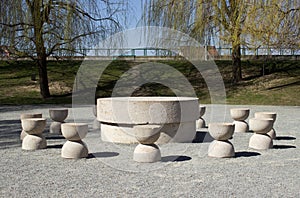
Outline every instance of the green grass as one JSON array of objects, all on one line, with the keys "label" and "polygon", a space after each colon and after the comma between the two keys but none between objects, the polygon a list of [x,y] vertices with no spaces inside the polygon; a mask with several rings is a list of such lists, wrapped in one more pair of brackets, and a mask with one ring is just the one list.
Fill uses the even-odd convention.
[{"label": "green grass", "polygon": [[[226,90],[226,103],[231,104],[277,105],[300,105],[300,61],[272,61],[248,60],[242,62],[243,81],[235,85],[231,85],[231,61],[215,61],[222,75]],[[39,86],[38,81],[37,68],[33,61],[0,61],[0,104],[41,104],[46,103],[63,104],[72,102],[72,89],[74,84],[74,80],[81,63],[80,61],[49,61],[48,66],[49,86],[52,97],[48,99],[42,99],[39,93]],[[121,77],[127,80],[125,85],[118,90],[117,96],[128,96],[128,90],[135,96],[172,96],[176,95],[173,90],[161,84],[150,82],[139,87],[133,87],[133,85],[141,76],[135,67],[141,64],[136,62],[116,60],[109,64],[99,79],[96,95],[98,97],[110,97],[116,83]],[[190,63],[186,61],[177,61],[160,61],[159,63],[170,66],[175,69],[187,79],[195,91],[201,103],[211,103],[210,94],[205,82],[200,72]],[[179,94],[184,95],[191,95],[186,91],[185,87],[177,82],[182,82],[179,78],[177,72],[165,72],[162,70],[152,70],[151,63],[147,63],[149,70],[141,73],[143,78],[159,76],[164,82],[169,81],[180,90]],[[91,61],[86,63],[96,72],[91,72],[91,78],[98,77],[97,69],[108,62]],[[37,81],[32,81],[32,76],[36,76]],[[144,65],[143,68],[148,68]]]}]

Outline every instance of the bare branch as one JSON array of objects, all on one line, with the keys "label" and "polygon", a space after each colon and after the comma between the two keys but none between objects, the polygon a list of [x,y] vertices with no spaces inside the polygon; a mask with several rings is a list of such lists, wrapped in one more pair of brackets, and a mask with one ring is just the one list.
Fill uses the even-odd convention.
[{"label": "bare branch", "polygon": [[10,28],[20,26],[26,26],[24,25],[29,26],[33,27],[33,24],[30,24],[22,22],[14,24],[11,24],[0,22],[0,26],[1,25],[9,27],[12,27]]}]

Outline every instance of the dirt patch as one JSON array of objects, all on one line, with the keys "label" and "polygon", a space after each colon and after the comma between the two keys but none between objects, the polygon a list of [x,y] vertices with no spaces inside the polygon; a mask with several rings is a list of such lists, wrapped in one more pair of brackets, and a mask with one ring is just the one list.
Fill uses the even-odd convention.
[{"label": "dirt patch", "polygon": [[[9,87],[3,88],[3,90],[2,90],[6,97],[12,97],[16,95],[16,93],[22,93],[35,92],[39,93],[40,92],[40,88],[38,83],[34,83],[36,84],[26,85],[16,86],[12,89]],[[72,88],[67,86],[64,82],[50,82],[49,85],[50,93],[53,94],[64,94],[72,92]]]},{"label": "dirt patch", "polygon": [[53,94],[64,94],[72,92],[72,88],[66,85],[67,84],[63,82],[59,82],[55,81],[57,82],[50,82],[49,85],[50,93]]}]

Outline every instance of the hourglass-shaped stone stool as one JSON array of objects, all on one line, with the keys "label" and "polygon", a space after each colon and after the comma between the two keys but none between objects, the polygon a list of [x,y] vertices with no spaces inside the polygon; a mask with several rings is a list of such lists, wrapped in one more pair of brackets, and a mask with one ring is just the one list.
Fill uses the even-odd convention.
[{"label": "hourglass-shaped stone stool", "polygon": [[205,106],[199,106],[199,118],[200,119],[196,120],[196,129],[205,128],[206,126],[205,120],[201,117],[205,114],[206,108]]},{"label": "hourglass-shaped stone stool", "polygon": [[249,131],[249,126],[247,122],[245,121],[248,117],[250,112],[250,109],[248,108],[232,108],[234,109],[230,109],[230,113],[232,118],[234,121],[235,128],[234,132],[245,132]]},{"label": "hourglass-shaped stone stool", "polygon": [[63,123],[61,126],[62,134],[67,140],[67,142],[63,145],[61,153],[61,156],[64,158],[76,159],[80,158],[84,158],[88,156],[88,149],[86,145],[82,140],[87,135],[88,131],[88,124],[82,123]]},{"label": "hourglass-shaped stone stool", "polygon": [[47,147],[47,143],[45,138],[42,134],[42,133],[46,126],[46,119],[44,118],[27,118],[21,120],[23,130],[27,133],[22,142],[22,149],[25,150],[32,150],[43,149]]},{"label": "hourglass-shaped stone stool", "polygon": [[[277,115],[276,112],[256,112],[254,116],[256,117],[254,118],[269,118],[273,119],[273,126],[274,124],[274,123],[276,120]],[[276,132],[274,128],[273,128],[267,133],[272,139],[276,139]]]},{"label": "hourglass-shaped stone stool", "polygon": [[[20,120],[30,118],[42,118],[42,114],[40,113],[25,113],[20,115]],[[23,128],[20,135],[20,140],[23,140],[24,138],[27,134],[24,130]]]},{"label": "hourglass-shaped stone stool", "polygon": [[249,120],[249,125],[251,130],[253,130],[255,134],[252,135],[249,141],[249,147],[254,149],[261,150],[265,150],[273,147],[273,141],[271,137],[267,134],[273,127],[273,119],[269,118],[253,118]]},{"label": "hourglass-shaped stone stool", "polygon": [[210,134],[215,140],[211,142],[210,146],[209,144],[208,155],[209,157],[226,158],[233,157],[235,156],[235,152],[234,147],[230,141],[228,141],[232,136],[234,132],[234,127],[235,127],[233,123],[210,123],[208,127],[208,130]]},{"label": "hourglass-shaped stone stool", "polygon": [[133,158],[134,161],[147,163],[156,162],[161,160],[161,153],[159,147],[155,144],[153,143],[155,142],[159,139],[161,126],[159,125],[137,125],[133,127],[134,129],[134,134],[139,143],[136,147],[134,151]]},{"label": "hourglass-shaped stone stool", "polygon": [[50,133],[57,134],[61,134],[61,125],[67,117],[68,115],[68,109],[63,108],[61,109],[49,109],[49,113],[50,117],[53,121],[50,126]]}]

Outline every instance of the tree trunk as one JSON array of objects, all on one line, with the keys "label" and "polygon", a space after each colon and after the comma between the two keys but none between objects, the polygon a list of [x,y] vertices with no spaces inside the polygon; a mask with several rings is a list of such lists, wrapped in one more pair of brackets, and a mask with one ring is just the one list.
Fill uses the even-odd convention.
[{"label": "tree trunk", "polygon": [[47,66],[46,55],[41,55],[40,57],[39,55],[37,62],[39,74],[39,81],[40,89],[40,93],[43,98],[48,98],[50,97],[50,93],[48,83]]},{"label": "tree trunk", "polygon": [[232,48],[233,46],[232,51],[232,81],[235,85],[238,82],[242,80],[241,62],[241,49],[240,45],[234,45],[233,43]]},{"label": "tree trunk", "polygon": [[50,93],[48,84],[47,65],[47,58],[44,40],[43,37],[43,26],[44,22],[42,13],[41,8],[43,5],[41,0],[35,0],[30,3],[29,0],[27,3],[30,8],[33,19],[34,25],[34,40],[36,48],[37,58],[37,63],[39,74],[40,93],[43,98],[47,98],[50,97]]}]

